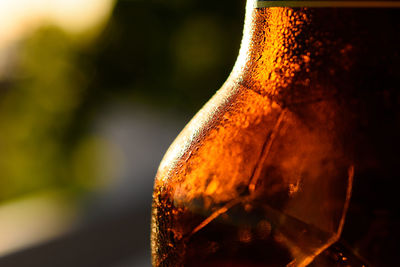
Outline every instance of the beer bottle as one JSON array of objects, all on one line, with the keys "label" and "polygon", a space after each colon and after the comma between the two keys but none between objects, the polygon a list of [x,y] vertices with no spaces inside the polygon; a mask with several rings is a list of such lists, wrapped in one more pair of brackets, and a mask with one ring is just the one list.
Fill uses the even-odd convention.
[{"label": "beer bottle", "polygon": [[400,238],[400,213],[397,202],[400,154],[400,19],[400,2],[369,1],[267,1],[248,0],[242,45],[233,71],[223,86],[189,123],[170,147],[159,167],[154,186],[152,214],[152,266],[395,266],[397,262],[398,242]]}]

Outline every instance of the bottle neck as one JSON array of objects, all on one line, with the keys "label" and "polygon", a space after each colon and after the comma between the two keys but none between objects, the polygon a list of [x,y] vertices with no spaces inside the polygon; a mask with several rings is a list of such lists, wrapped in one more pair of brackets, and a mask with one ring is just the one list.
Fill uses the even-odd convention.
[{"label": "bottle neck", "polygon": [[[240,84],[260,94],[272,97],[287,98],[289,94],[293,93],[291,87],[299,75],[303,76],[305,72],[309,71],[308,66],[310,62],[310,53],[302,43],[305,39],[306,29],[309,25],[309,19],[307,10],[303,9],[295,9],[287,7],[256,8],[254,0],[248,0],[246,8],[246,13],[244,31],[240,52],[232,73],[230,77]],[[304,83],[308,83],[305,79]]]},{"label": "bottle neck", "polygon": [[[361,6],[372,2],[351,2],[355,7],[343,7],[321,8],[313,6],[303,7],[276,7],[256,8],[253,0],[248,0],[246,10],[244,33],[239,56],[230,77],[230,81],[259,94],[270,98],[283,106],[290,106],[324,100],[329,100],[339,103],[360,103],[367,99],[378,101],[376,96],[382,95],[383,90],[394,91],[392,86],[399,83],[397,62],[399,57],[397,35],[392,33],[398,31],[396,23],[400,8],[373,8],[366,6]],[[353,109],[354,104],[347,107]]]}]

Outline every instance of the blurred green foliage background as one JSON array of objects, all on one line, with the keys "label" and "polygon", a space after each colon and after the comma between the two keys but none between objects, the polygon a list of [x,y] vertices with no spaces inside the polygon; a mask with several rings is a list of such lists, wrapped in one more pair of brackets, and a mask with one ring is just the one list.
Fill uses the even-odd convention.
[{"label": "blurred green foliage background", "polygon": [[[121,262],[128,262],[127,266],[150,266],[149,250],[151,195],[153,178],[162,155],[182,127],[207,101],[224,82],[231,71],[239,49],[243,25],[245,1],[212,0],[0,0],[0,266],[24,266],[117,266]],[[106,12],[96,24],[78,32],[77,25],[90,15],[91,5],[103,6],[92,10]],[[8,22],[23,21],[7,32]]]},{"label": "blurred green foliage background", "polygon": [[222,84],[231,70],[239,48],[245,1],[179,0],[128,1],[122,0],[116,2],[109,20],[99,30],[74,35],[52,25],[44,25],[14,45],[6,73],[0,76],[0,202],[49,188],[61,188],[79,197],[104,185],[108,171],[103,168],[113,168],[104,163],[102,154],[108,154],[107,144],[91,130],[92,123],[105,106],[110,103],[144,104],[160,110],[174,110],[189,118],[203,105]]}]

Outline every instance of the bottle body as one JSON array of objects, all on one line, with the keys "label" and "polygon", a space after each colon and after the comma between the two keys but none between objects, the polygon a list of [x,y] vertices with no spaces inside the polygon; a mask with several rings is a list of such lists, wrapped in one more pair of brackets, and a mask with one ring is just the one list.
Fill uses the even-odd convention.
[{"label": "bottle body", "polygon": [[[342,237],[362,261],[380,266],[384,264],[381,253],[393,250],[393,241],[398,232],[398,211],[385,193],[395,193],[390,185],[399,175],[396,166],[398,145],[400,57],[398,47],[400,25],[396,18],[400,13],[397,9],[323,8],[301,8],[275,7],[256,9],[248,7],[244,40],[239,58],[234,70],[225,84],[186,127],[172,145],[161,163],[156,179],[153,200],[152,237],[153,266],[307,266],[318,255]],[[385,224],[394,231],[377,236],[374,227],[386,228]],[[373,198],[367,194],[378,184],[382,186]],[[363,256],[374,250],[375,255]],[[382,248],[376,249],[377,240]]]}]

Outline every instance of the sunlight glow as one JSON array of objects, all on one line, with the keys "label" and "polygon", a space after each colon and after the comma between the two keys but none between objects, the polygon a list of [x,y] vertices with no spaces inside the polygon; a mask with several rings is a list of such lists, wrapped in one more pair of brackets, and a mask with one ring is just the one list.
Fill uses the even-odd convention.
[{"label": "sunlight glow", "polygon": [[39,26],[46,23],[56,25],[71,33],[79,33],[85,31],[94,27],[100,23],[109,15],[114,4],[115,0],[87,0],[83,1],[79,0],[0,0],[0,49],[6,46],[11,42],[15,41]]},{"label": "sunlight glow", "polygon": [[76,219],[76,211],[73,205],[66,196],[57,191],[48,191],[41,194],[33,195],[23,199],[18,199],[12,202],[0,205],[0,234],[1,238],[0,245],[0,257],[18,250],[29,247],[31,245],[46,241],[59,236],[68,231]]}]

